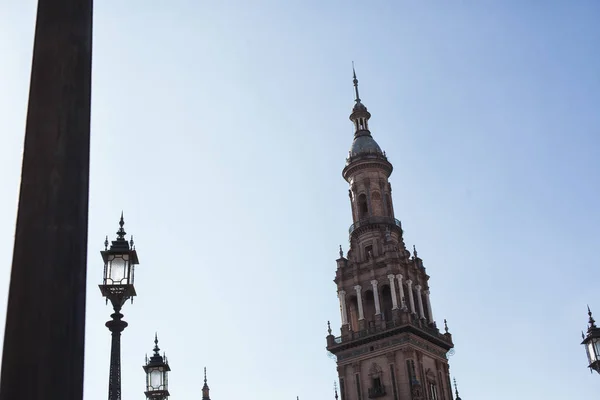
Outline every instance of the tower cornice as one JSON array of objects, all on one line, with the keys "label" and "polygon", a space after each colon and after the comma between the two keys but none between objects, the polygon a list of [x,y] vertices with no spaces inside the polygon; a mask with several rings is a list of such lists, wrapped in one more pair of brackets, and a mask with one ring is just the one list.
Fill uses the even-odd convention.
[{"label": "tower cornice", "polygon": [[360,171],[366,169],[375,168],[383,170],[388,178],[392,174],[393,168],[392,164],[387,159],[384,155],[377,155],[361,155],[349,158],[347,164],[342,171],[342,175],[346,181],[349,181],[350,177]]}]

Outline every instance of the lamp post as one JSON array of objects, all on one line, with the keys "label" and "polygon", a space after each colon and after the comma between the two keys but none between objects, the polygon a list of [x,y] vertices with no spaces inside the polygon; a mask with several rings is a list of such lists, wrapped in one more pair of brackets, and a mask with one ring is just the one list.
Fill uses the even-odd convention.
[{"label": "lamp post", "polygon": [[159,353],[158,340],[155,334],[155,342],[154,353],[149,360],[146,356],[146,363],[143,367],[146,374],[146,389],[145,394],[147,399],[156,400],[167,400],[170,394],[168,390],[168,373],[170,369],[166,356],[161,356]]},{"label": "lamp post", "polygon": [[588,315],[589,317],[587,335],[582,332],[582,343],[586,349],[590,371],[594,370],[600,374],[600,329],[596,325],[591,312],[588,305]]},{"label": "lamp post", "polygon": [[110,331],[112,336],[111,347],[109,385],[109,400],[121,400],[120,334],[129,325],[122,319],[123,315],[120,311],[124,303],[129,299],[133,300],[136,293],[134,287],[134,268],[139,262],[132,237],[129,244],[125,238],[123,214],[121,214],[120,227],[117,233],[117,239],[112,242],[109,249],[108,237],[105,242],[105,250],[101,252],[104,263],[104,269],[103,284],[99,285],[102,294],[112,305],[115,313],[111,314],[112,319],[105,324]]}]

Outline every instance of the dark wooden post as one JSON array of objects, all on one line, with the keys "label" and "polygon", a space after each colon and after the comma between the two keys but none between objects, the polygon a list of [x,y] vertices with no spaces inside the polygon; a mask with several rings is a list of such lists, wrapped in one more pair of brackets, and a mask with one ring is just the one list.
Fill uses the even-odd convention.
[{"label": "dark wooden post", "polygon": [[39,0],[38,5],[19,201],[0,380],[0,400],[82,400],[83,384],[89,168],[92,34],[92,0]]}]

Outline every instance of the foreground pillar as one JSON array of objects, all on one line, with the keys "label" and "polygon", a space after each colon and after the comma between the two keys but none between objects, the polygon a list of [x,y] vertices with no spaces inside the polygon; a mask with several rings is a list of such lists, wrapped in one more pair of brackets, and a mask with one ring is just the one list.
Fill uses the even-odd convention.
[{"label": "foreground pillar", "polygon": [[92,33],[92,0],[39,0],[38,5],[20,190],[0,380],[0,400],[81,400],[83,395],[84,339],[85,318],[89,167]]}]

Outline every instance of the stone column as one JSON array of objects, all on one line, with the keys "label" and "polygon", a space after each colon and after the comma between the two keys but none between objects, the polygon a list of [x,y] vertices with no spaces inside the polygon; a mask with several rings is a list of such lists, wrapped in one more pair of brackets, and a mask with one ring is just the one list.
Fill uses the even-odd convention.
[{"label": "stone column", "polygon": [[340,302],[341,314],[341,319],[342,325],[346,325],[348,324],[347,317],[347,311],[346,300],[345,298],[346,292],[342,290],[341,290],[339,291],[338,292],[338,297]]},{"label": "stone column", "polygon": [[417,297],[419,314],[420,318],[424,319],[425,318],[423,304],[421,291],[421,287],[420,285],[416,285],[415,288],[417,291]]},{"label": "stone column", "polygon": [[398,305],[396,292],[395,285],[395,279],[394,281],[395,276],[392,274],[387,275],[388,279],[389,279],[393,306],[392,309],[394,310],[398,309]]},{"label": "stone column", "polygon": [[410,307],[410,311],[411,313],[415,313],[416,312],[415,309],[414,298],[412,288],[412,282],[410,279],[406,281],[407,283],[408,294]]},{"label": "stone column", "polygon": [[354,285],[355,292],[356,290],[358,308],[359,316],[359,321],[364,320],[363,306],[362,302],[361,289],[362,289],[360,285],[356,285],[355,287]]},{"label": "stone column", "polygon": [[375,315],[379,315],[381,314],[380,307],[380,302],[378,292],[378,281],[376,280],[372,280],[371,282],[373,290],[375,309]]},{"label": "stone column", "polygon": [[399,289],[401,304],[401,309],[406,309],[406,302],[404,290],[402,280],[403,280],[403,276],[402,274],[398,274],[397,277],[399,284]]},{"label": "stone column", "polygon": [[428,309],[429,321],[430,323],[434,323],[430,299],[430,292],[431,291],[427,290],[425,291],[424,291],[426,303],[427,311]]}]

